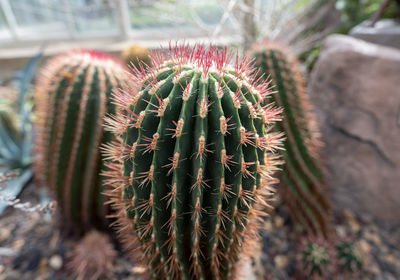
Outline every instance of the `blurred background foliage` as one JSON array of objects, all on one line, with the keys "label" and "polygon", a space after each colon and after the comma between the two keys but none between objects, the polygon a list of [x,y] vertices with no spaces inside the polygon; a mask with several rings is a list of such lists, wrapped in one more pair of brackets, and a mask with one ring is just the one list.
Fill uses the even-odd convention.
[{"label": "blurred background foliage", "polygon": [[[381,0],[337,0],[336,5],[337,9],[341,11],[341,26],[337,32],[347,34],[351,28],[360,23],[371,18],[375,12],[379,9],[379,7],[383,1]],[[394,18],[399,16],[399,9],[396,1],[392,0],[388,7],[383,14],[382,18]]]},{"label": "blurred background foliage", "polygon": [[16,73],[13,81],[18,90],[18,98],[13,102],[4,98],[0,99],[0,173],[4,173],[15,172],[18,176],[9,181],[5,189],[0,189],[0,196],[6,199],[0,199],[0,215],[8,205],[7,201],[17,196],[32,178],[33,174],[32,169],[32,144],[33,138],[32,115],[33,102],[32,99],[32,84],[34,80],[36,69],[43,53],[41,50],[35,57],[31,59],[24,69]]},{"label": "blurred background foliage", "polygon": [[[329,0],[319,0],[314,5],[315,8],[311,10],[311,14],[320,7],[329,3],[333,3],[335,8],[340,14],[340,23],[331,31],[334,33],[348,34],[353,27],[360,24],[365,21],[370,20],[380,7],[384,0],[335,0],[337,1]],[[309,71],[313,68],[315,62],[319,55],[321,48],[321,41],[318,41],[316,45],[310,47],[299,55],[300,59]],[[392,0],[380,18],[399,18],[400,14],[400,9],[395,0]],[[317,32],[321,30],[321,26],[323,26],[323,18],[321,21],[309,26],[308,33],[305,32],[301,35],[306,37],[309,32]],[[310,1],[304,0],[299,3],[299,8],[310,5]]]}]

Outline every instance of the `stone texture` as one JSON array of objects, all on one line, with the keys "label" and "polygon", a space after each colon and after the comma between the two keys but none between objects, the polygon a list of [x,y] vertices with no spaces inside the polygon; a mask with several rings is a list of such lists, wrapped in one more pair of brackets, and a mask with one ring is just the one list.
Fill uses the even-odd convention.
[{"label": "stone texture", "polygon": [[310,88],[311,99],[315,106],[325,143],[324,156],[329,172],[328,182],[333,198],[334,206],[337,210],[345,208],[349,208],[359,214],[368,213],[382,225],[396,226],[400,224],[400,68],[400,51],[393,48],[389,48],[372,44],[343,35],[332,35],[326,39],[320,57],[315,66],[311,75]]},{"label": "stone texture", "polygon": [[384,19],[377,22],[373,27],[369,26],[369,21],[366,21],[356,26],[350,31],[350,35],[352,36],[372,43],[379,44],[391,47],[400,48],[400,24],[398,21],[390,19]]}]

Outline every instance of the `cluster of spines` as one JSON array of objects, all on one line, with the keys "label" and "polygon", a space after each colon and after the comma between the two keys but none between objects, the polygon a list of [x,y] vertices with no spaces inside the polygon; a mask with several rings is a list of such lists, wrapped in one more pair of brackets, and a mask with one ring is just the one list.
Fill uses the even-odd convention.
[{"label": "cluster of spines", "polygon": [[305,83],[297,60],[286,47],[274,42],[267,42],[256,46],[251,50],[251,54],[255,59],[257,65],[265,77],[270,77],[273,83],[275,92],[272,97],[276,104],[284,109],[283,121],[276,124],[276,130],[285,132],[287,139],[283,153],[285,165],[280,177],[281,185],[279,189],[283,202],[290,211],[291,216],[298,222],[303,225],[312,236],[321,236],[328,238],[332,233],[333,226],[330,202],[327,196],[323,175],[323,169],[319,153],[321,145],[320,137],[315,117],[312,111],[312,107],[304,88]]},{"label": "cluster of spines", "polygon": [[110,141],[112,137],[111,133],[103,131],[103,118],[107,112],[114,113],[115,109],[110,100],[112,90],[122,84],[126,76],[125,70],[121,63],[110,56],[96,51],[76,50],[52,58],[42,70],[36,89],[35,95],[36,113],[37,119],[35,125],[36,134],[35,147],[35,171],[40,183],[48,187],[56,196],[60,206],[64,224],[68,230],[80,231],[84,228],[103,223],[105,217],[102,192],[103,190],[102,177],[98,175],[103,166],[99,149],[100,145]]},{"label": "cluster of spines", "polygon": [[117,135],[118,140],[104,148],[106,155],[112,159],[108,164],[113,171],[106,174],[109,178],[111,203],[117,210],[117,223],[127,246],[139,246],[151,269],[152,276],[173,279],[231,279],[242,248],[255,238],[244,238],[253,233],[261,213],[260,208],[271,194],[270,184],[274,181],[272,175],[280,163],[274,152],[281,147],[281,133],[270,132],[274,122],[280,119],[281,110],[261,103],[269,93],[269,83],[258,83],[247,59],[240,61],[237,56],[234,66],[228,65],[233,56],[225,50],[219,51],[212,47],[177,45],[166,51],[162,50],[152,55],[153,69],[133,68],[131,88],[115,93],[115,102],[122,108],[120,114],[109,117],[107,127]]}]

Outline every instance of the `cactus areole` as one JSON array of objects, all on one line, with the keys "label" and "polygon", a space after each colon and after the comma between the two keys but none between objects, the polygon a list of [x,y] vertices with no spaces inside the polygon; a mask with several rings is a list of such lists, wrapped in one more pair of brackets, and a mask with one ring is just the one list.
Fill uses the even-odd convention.
[{"label": "cactus areole", "polygon": [[112,204],[119,211],[117,223],[128,247],[139,247],[150,268],[150,276],[156,279],[232,279],[235,275],[235,264],[242,256],[243,247],[255,239],[250,236],[254,231],[260,207],[271,193],[270,185],[272,181],[271,175],[277,168],[278,161],[274,151],[281,147],[281,135],[269,131],[280,117],[280,109],[274,108],[272,104],[263,107],[260,103],[269,94],[268,83],[256,84],[250,63],[245,58],[240,62],[236,55],[233,65],[228,64],[234,56],[226,51],[211,47],[178,45],[152,55],[153,69],[134,69],[130,87],[116,92],[114,98],[121,114],[108,117],[107,127],[114,132],[119,140],[104,147],[105,155],[110,159],[108,176],[109,184],[114,187],[110,192]]}]

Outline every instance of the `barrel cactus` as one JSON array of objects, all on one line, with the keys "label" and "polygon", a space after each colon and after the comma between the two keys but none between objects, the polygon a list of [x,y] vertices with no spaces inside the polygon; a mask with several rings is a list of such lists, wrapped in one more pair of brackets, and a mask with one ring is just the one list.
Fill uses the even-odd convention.
[{"label": "barrel cactus", "polygon": [[312,106],[305,91],[305,82],[298,61],[288,48],[274,42],[267,42],[254,46],[250,52],[265,78],[270,76],[275,92],[272,96],[277,105],[283,108],[283,121],[276,124],[276,130],[285,132],[287,139],[285,143],[285,148],[282,153],[286,162],[280,177],[281,184],[279,189],[283,202],[289,210],[290,214],[295,221],[303,226],[312,236],[329,238],[333,231],[333,220],[330,202],[327,195],[326,186],[324,182],[324,172],[319,153],[321,142],[316,120],[312,112]]},{"label": "barrel cactus", "polygon": [[126,73],[121,63],[108,55],[95,51],[78,50],[59,55],[51,59],[41,71],[35,92],[36,114],[37,119],[35,125],[36,132],[35,149],[35,172],[40,184],[47,186],[56,196],[61,212],[63,224],[68,229],[81,230],[92,226],[103,225],[105,220],[105,208],[103,204],[103,177],[98,175],[104,166],[99,150],[100,145],[111,141],[113,136],[108,132],[104,132],[102,124],[106,113],[115,113],[115,107],[112,103],[110,97],[112,90],[123,83]]},{"label": "barrel cactus", "polygon": [[245,59],[240,62],[237,57],[232,67],[229,63],[233,55],[224,50],[219,51],[214,47],[178,45],[152,55],[154,69],[135,70],[131,78],[137,84],[134,88],[118,92],[115,98],[122,107],[121,113],[109,118],[107,126],[116,136],[117,141],[105,147],[105,156],[112,158],[109,167],[114,172],[108,172],[112,205],[116,208],[119,228],[125,245],[141,249],[140,257],[147,261],[154,279],[232,279],[236,273],[235,266],[241,252],[252,253],[242,248],[251,245],[261,208],[271,194],[272,173],[278,168],[279,160],[275,151],[281,147],[281,133],[271,132],[274,122],[280,119],[281,110],[270,105],[259,105],[269,94],[268,83],[257,84],[250,63]]},{"label": "barrel cactus", "polygon": [[122,57],[125,62],[129,65],[133,65],[137,68],[141,67],[140,66],[140,63],[144,63],[147,65],[151,65],[151,60],[149,56],[150,53],[148,49],[140,46],[131,46],[122,52]]},{"label": "barrel cactus", "polygon": [[336,265],[335,257],[336,259],[335,251],[332,245],[328,242],[323,239],[311,239],[303,240],[301,246],[299,260],[299,264],[300,270],[302,275],[307,278],[320,279],[329,279],[335,271]]}]

